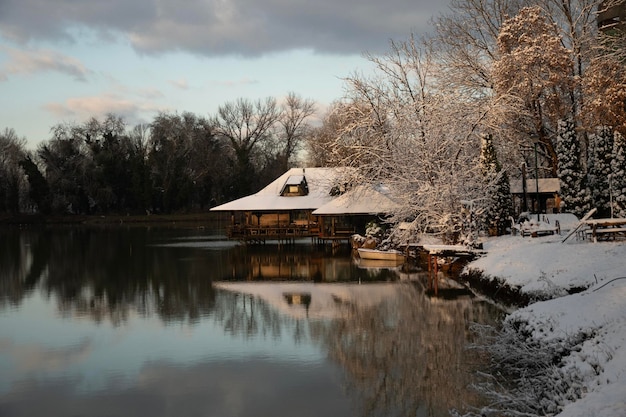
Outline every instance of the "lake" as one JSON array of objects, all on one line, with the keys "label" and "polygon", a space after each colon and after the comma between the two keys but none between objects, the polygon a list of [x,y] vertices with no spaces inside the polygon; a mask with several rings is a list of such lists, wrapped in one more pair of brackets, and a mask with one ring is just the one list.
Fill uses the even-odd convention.
[{"label": "lake", "polygon": [[58,227],[1,230],[0,246],[0,416],[152,416],[448,416],[449,410],[481,405],[481,398],[468,387],[483,364],[479,354],[467,349],[476,336],[469,330],[472,323],[496,323],[503,315],[495,305],[471,296],[433,297],[425,292],[426,274],[418,269],[369,267],[354,260],[349,248],[334,251],[329,247],[318,247],[307,240],[291,245],[242,246],[200,227]]}]

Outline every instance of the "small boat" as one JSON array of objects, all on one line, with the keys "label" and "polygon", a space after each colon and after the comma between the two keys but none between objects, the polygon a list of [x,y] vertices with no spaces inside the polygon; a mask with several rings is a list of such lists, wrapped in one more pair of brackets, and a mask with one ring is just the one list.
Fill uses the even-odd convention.
[{"label": "small boat", "polygon": [[404,259],[395,260],[395,259],[390,260],[380,259],[370,259],[358,258],[356,264],[358,268],[362,269],[381,270],[379,269],[399,270],[404,263]]},{"label": "small boat", "polygon": [[382,260],[394,261],[399,262],[404,262],[405,258],[405,254],[403,252],[396,250],[378,250],[374,249],[358,248],[357,250],[361,259]]}]

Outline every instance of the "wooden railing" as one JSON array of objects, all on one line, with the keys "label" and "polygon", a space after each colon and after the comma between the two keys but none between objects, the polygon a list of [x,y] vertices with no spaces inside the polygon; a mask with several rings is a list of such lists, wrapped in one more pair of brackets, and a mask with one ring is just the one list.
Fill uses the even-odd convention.
[{"label": "wooden railing", "polygon": [[257,238],[261,239],[274,238],[287,238],[304,237],[317,236],[318,232],[314,232],[306,227],[298,226],[231,226],[228,231],[228,237],[233,238],[253,239]]},{"label": "wooden railing", "polygon": [[239,226],[235,225],[230,227],[227,231],[229,238],[246,240],[263,239],[279,239],[305,237],[336,238],[346,239],[356,232],[353,227],[337,227],[324,230],[317,225],[304,226],[300,225],[278,226]]}]

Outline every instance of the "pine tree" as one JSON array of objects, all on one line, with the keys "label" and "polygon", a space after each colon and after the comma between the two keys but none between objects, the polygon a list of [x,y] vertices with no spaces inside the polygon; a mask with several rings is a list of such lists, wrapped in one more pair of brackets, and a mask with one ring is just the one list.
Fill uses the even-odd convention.
[{"label": "pine tree", "polygon": [[613,148],[613,131],[608,127],[604,126],[596,128],[596,132],[589,137],[588,172],[587,174],[589,187],[593,206],[597,209],[597,217],[609,217],[611,213],[611,197],[609,176],[611,173],[611,163]]},{"label": "pine tree", "polygon": [[485,135],[482,140],[481,154],[480,159],[481,172],[488,190],[486,194],[490,198],[486,206],[484,223],[488,230],[494,231],[498,235],[506,234],[506,229],[509,223],[509,218],[513,212],[509,181],[508,176],[501,166],[497,158],[496,150],[493,144],[493,140],[491,135]]},{"label": "pine tree", "polygon": [[618,132],[615,132],[613,150],[613,157],[611,163],[611,168],[612,172],[611,177],[611,183],[613,202],[613,215],[616,217],[626,218],[626,138]]},{"label": "pine tree", "polygon": [[591,208],[589,191],[586,186],[586,179],[580,159],[581,155],[580,145],[576,135],[573,121],[569,119],[567,120],[561,120],[558,125],[557,138],[558,174],[560,186],[560,195],[565,206],[564,210],[574,214],[581,219]]}]

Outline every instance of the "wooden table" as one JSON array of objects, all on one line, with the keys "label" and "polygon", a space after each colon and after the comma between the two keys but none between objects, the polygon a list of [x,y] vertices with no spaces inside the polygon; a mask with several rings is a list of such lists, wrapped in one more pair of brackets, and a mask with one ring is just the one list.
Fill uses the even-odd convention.
[{"label": "wooden table", "polygon": [[626,238],[626,218],[602,218],[600,219],[588,219],[583,222],[591,228],[586,232],[592,236],[594,242],[597,242],[598,238],[612,239],[621,238]]}]

